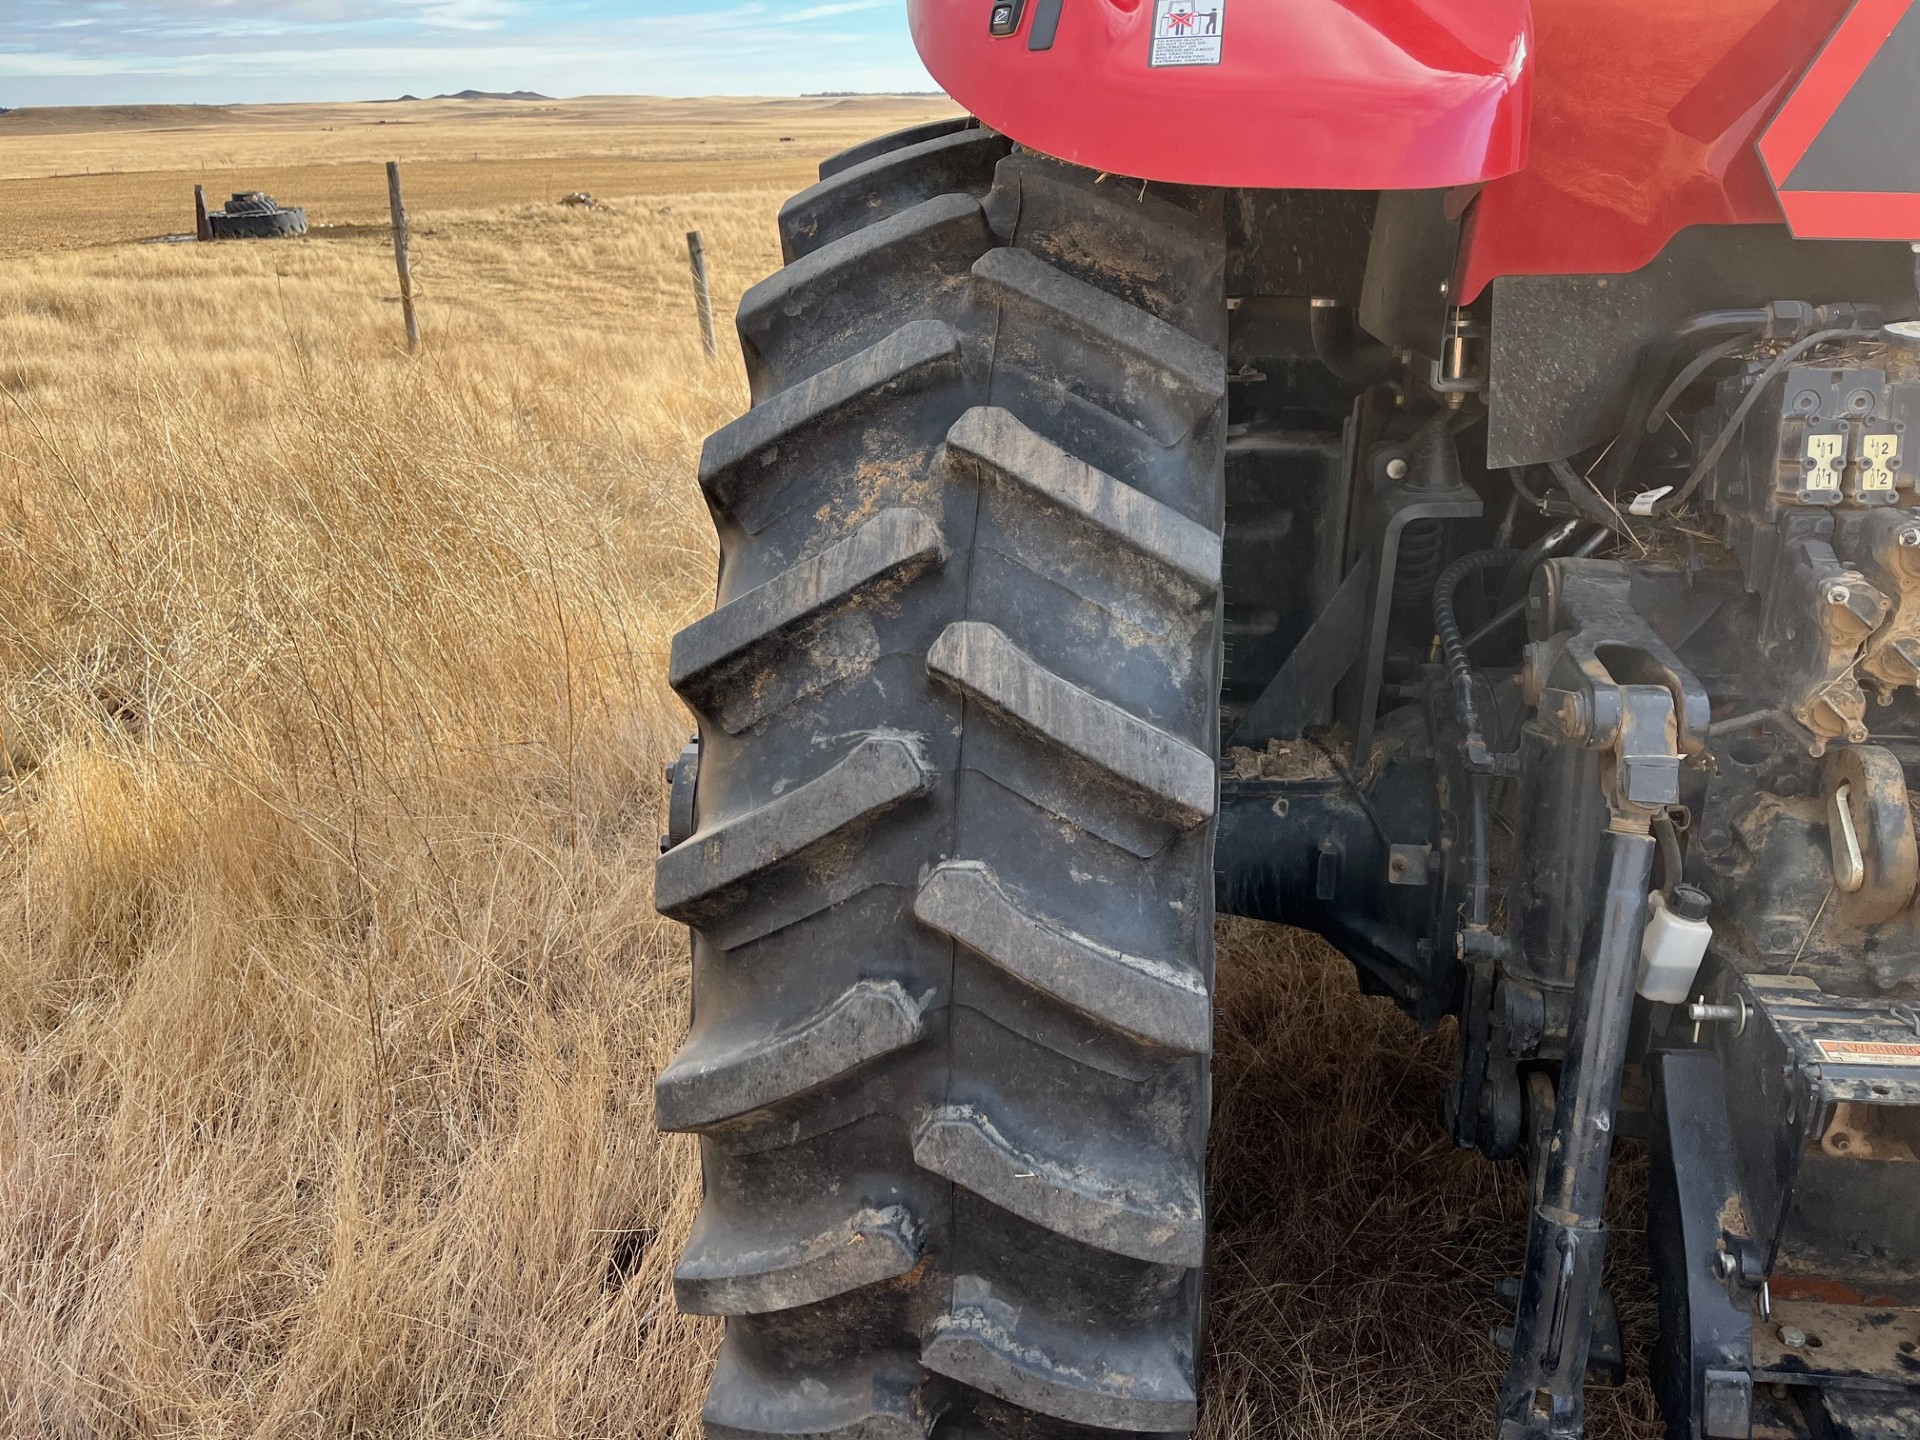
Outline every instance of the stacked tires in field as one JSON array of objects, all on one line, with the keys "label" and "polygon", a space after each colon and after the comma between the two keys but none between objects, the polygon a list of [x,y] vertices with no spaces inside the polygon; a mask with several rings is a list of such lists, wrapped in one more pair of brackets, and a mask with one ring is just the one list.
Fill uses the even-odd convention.
[{"label": "stacked tires in field", "polygon": [[755,405],[707,444],[700,476],[723,545],[718,609],[677,637],[671,678],[701,722],[696,832],[660,860],[657,906],[695,931],[692,1034],[657,1086],[659,1124],[701,1136],[705,1202],[676,1278],[682,1308],[728,1318],[705,1415],[710,1435],[910,1439],[933,1433],[1180,1432],[1193,1424],[1204,1256],[1225,381],[1221,196],[1110,180],[1027,153],[963,122],[908,131],[841,156],[781,214],[787,268],[747,294],[738,317]]},{"label": "stacked tires in field", "polygon": [[272,197],[262,192],[235,192],[224,209],[209,214],[208,221],[215,239],[252,239],[297,237],[308,233],[308,219],[304,208],[281,208]]}]

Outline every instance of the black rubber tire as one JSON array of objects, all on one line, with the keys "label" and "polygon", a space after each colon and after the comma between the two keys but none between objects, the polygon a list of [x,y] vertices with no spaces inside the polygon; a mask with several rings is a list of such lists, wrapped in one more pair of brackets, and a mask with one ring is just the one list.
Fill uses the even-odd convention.
[{"label": "black rubber tire", "polygon": [[671,681],[700,719],[697,833],[659,861],[656,903],[695,929],[692,1033],[655,1090],[660,1126],[702,1135],[705,1202],[675,1279],[682,1309],[729,1317],[705,1413],[709,1436],[922,1440],[931,1434],[1181,1433],[1195,1423],[1209,1086],[1226,329],[1221,195],[1118,183],[1011,148],[988,131],[961,129],[877,151],[792,201],[782,219],[791,265],[746,295],[739,317],[755,408],[708,441],[700,472],[723,548],[718,609],[675,640]]},{"label": "black rubber tire", "polygon": [[283,209],[265,213],[215,213],[208,218],[215,239],[255,239],[288,238],[304,235],[308,232],[308,219],[303,209]]},{"label": "black rubber tire", "polygon": [[821,181],[828,180],[847,170],[874,160],[892,151],[944,137],[961,131],[981,128],[971,115],[931,122],[891,133],[849,148],[822,162],[819,171]]}]

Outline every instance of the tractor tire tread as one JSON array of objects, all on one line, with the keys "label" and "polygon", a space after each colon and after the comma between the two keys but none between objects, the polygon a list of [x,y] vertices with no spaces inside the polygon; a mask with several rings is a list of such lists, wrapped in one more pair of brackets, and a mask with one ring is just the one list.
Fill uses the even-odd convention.
[{"label": "tractor tire tread", "polygon": [[[655,906],[695,929],[691,1033],[655,1086],[658,1123],[700,1137],[706,1193],[674,1283],[683,1308],[728,1321],[704,1416],[709,1440],[929,1440],[935,1430],[1083,1440],[1088,1430],[1161,1435],[1191,1427],[1205,1229],[1204,1143],[1208,1115],[1226,378],[1223,202],[1216,191],[1118,202],[1101,178],[960,127],[852,155],[782,213],[789,268],[748,292],[738,318],[754,407],[707,442],[699,477],[722,541],[718,606],[675,639],[670,677],[702,725],[695,827],[656,867]],[[1067,233],[1077,212],[1102,225],[1116,208],[1170,276],[1143,287],[1134,256]]]},{"label": "tractor tire tread", "polygon": [[1011,143],[989,130],[968,126],[901,144],[823,176],[820,183],[790,199],[781,209],[779,224],[785,262],[791,264],[823,246],[928,199],[943,195],[984,195],[993,184],[996,164],[1010,152]]},{"label": "tractor tire tread", "polygon": [[979,129],[979,122],[970,116],[961,116],[908,127],[861,143],[838,152],[821,163],[818,178],[825,180],[887,154],[962,131]]}]

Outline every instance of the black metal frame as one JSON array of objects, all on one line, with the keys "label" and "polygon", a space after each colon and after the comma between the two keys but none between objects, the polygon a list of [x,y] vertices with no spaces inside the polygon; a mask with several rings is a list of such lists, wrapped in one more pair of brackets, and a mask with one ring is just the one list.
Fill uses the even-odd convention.
[{"label": "black metal frame", "polygon": [[[1749,388],[1777,385],[1784,348],[1878,324],[1874,306],[1912,309],[1911,258],[1895,247],[1798,246],[1773,233],[1690,232],[1643,274],[1602,286],[1577,278],[1501,285],[1481,315],[1437,312],[1416,279],[1451,246],[1452,228],[1432,203],[1391,196],[1375,220],[1367,279],[1313,305],[1247,299],[1235,335],[1235,434],[1344,454],[1342,572],[1319,580],[1290,647],[1228,652],[1229,744],[1293,757],[1297,778],[1227,767],[1220,800],[1219,909],[1319,931],[1354,961],[1366,990],[1391,997],[1426,1028],[1457,1015],[1461,1049],[1450,1105],[1456,1141],[1532,1165],[1535,1201],[1495,1429],[1502,1440],[1580,1435],[1606,1239],[1603,1200],[1614,1138],[1629,1127],[1651,1138],[1650,1243],[1663,1315],[1656,1383],[1674,1435],[1920,1435],[1920,1067],[1821,1061],[1818,1042],[1836,1026],[1887,1037],[1920,1008],[1920,933],[1910,861],[1882,864],[1864,894],[1834,894],[1830,805],[1843,778],[1870,852],[1911,834],[1904,768],[1920,767],[1920,692],[1902,690],[1872,724],[1818,734],[1820,689],[1849,674],[1847,646],[1920,593],[1896,557],[1893,517],[1866,526],[1848,497],[1837,514],[1761,495],[1805,431],[1850,432],[1827,412],[1863,393],[1862,417],[1920,418],[1920,361],[1867,375],[1880,351],[1817,352],[1832,374],[1810,408],[1791,387],[1742,405]],[[1716,939],[1692,1012],[1635,998],[1650,893],[1682,872],[1713,898]],[[1632,561],[1548,558],[1586,525],[1624,529],[1611,505],[1699,466],[1692,496],[1735,545],[1655,525],[1667,547]],[[1838,1333],[1867,1313],[1889,1335],[1913,1325],[1913,1352],[1860,1342],[1786,1351],[1778,1281],[1884,1303],[1817,1321]],[[1336,275],[1336,260],[1256,238],[1246,272]],[[1862,302],[1823,306],[1779,299],[1810,267]],[[1543,492],[1495,470],[1495,463],[1564,460]],[[1287,603],[1266,577],[1234,593],[1227,606]],[[1622,1113],[1623,1075],[1646,1076],[1645,1113]],[[1577,370],[1597,388],[1577,403],[1552,387]],[[1524,594],[1527,635],[1498,628]],[[1912,1116],[1911,1163],[1891,1159]],[[1869,581],[1901,592],[1876,603]]]}]

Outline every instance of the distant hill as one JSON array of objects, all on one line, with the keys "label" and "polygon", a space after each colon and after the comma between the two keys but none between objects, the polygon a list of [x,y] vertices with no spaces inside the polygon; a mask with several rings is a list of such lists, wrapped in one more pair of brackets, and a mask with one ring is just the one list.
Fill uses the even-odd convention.
[{"label": "distant hill", "polygon": [[11,136],[96,132],[119,129],[166,129],[183,130],[222,127],[236,123],[237,118],[232,108],[203,105],[182,106],[130,105],[122,106],[83,107],[28,106],[0,110],[0,119]]},{"label": "distant hill", "polygon": [[[434,95],[428,98],[434,100],[477,101],[481,100],[498,101],[550,101],[554,98],[537,92],[522,90],[510,92],[493,92],[467,89],[456,93]],[[378,103],[418,103],[422,97],[406,94],[392,101]]]}]

